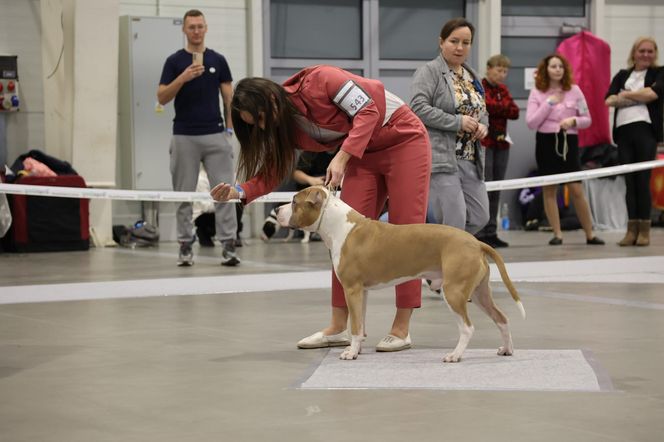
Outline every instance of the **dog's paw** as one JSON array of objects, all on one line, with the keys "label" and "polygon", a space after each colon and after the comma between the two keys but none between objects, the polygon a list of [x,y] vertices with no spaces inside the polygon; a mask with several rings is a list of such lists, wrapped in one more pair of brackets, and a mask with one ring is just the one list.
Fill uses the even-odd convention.
[{"label": "dog's paw", "polygon": [[343,352],[340,355],[340,359],[345,360],[352,360],[357,359],[358,356],[361,351],[361,346],[359,341],[357,344],[353,343],[349,346],[345,348]]},{"label": "dog's paw", "polygon": [[360,351],[353,351],[352,346],[348,346],[340,355],[340,359],[345,360],[353,360],[357,359],[359,352]]},{"label": "dog's paw", "polygon": [[497,355],[506,356],[512,356],[513,354],[513,349],[511,348],[507,348],[502,346],[500,347],[499,347],[497,351]]},{"label": "dog's paw", "polygon": [[461,359],[461,355],[457,355],[454,353],[449,353],[443,358],[443,362],[446,363],[455,363],[460,361]]}]

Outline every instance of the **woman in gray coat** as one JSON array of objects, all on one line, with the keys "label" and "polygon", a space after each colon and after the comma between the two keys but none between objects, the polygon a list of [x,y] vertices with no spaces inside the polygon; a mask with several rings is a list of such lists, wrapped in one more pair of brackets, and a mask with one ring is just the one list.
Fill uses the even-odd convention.
[{"label": "woman in gray coat", "polygon": [[428,221],[457,227],[473,234],[482,229],[489,219],[489,204],[484,178],[484,150],[479,141],[488,134],[488,117],[480,78],[475,71],[465,64],[473,41],[474,26],[462,17],[448,21],[442,28],[439,40],[440,55],[417,70],[413,77],[411,107],[427,128],[432,146],[432,172],[429,192]]}]

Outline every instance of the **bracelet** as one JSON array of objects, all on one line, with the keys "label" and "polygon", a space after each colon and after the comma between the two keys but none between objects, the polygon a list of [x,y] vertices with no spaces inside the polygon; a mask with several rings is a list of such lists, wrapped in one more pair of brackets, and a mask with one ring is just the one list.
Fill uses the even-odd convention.
[{"label": "bracelet", "polygon": [[238,198],[241,199],[241,200],[246,198],[246,196],[245,192],[242,187],[238,184],[237,185],[236,183],[235,188],[239,195]]},{"label": "bracelet", "polygon": [[233,128],[227,127],[225,130],[225,132],[231,135],[235,134],[234,133],[234,132]]}]

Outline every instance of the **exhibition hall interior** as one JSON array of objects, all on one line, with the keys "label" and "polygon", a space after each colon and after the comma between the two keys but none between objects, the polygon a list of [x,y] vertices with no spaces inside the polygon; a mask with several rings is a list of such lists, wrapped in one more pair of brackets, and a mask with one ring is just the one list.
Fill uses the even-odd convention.
[{"label": "exhibition hall interior", "polygon": [[664,433],[664,351],[664,53],[664,4],[658,0],[309,0],[0,0],[0,355],[0,441],[372,440],[379,441],[463,439],[473,441],[658,441]]}]

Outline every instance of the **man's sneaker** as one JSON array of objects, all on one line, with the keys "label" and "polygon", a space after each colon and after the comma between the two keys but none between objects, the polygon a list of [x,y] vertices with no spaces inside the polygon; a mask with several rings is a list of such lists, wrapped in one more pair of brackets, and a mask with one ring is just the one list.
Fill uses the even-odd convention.
[{"label": "man's sneaker", "polygon": [[272,210],[269,216],[265,219],[260,236],[263,241],[269,241],[275,234],[280,228],[280,226],[277,221],[276,216],[276,211]]},{"label": "man's sneaker", "polygon": [[177,264],[179,266],[190,266],[194,264],[193,257],[193,252],[192,247],[193,241],[189,242],[181,242]]},{"label": "man's sneaker", "polygon": [[222,254],[222,259],[221,266],[236,266],[241,262],[235,251],[235,241],[231,239],[223,242],[222,245],[223,249]]}]

